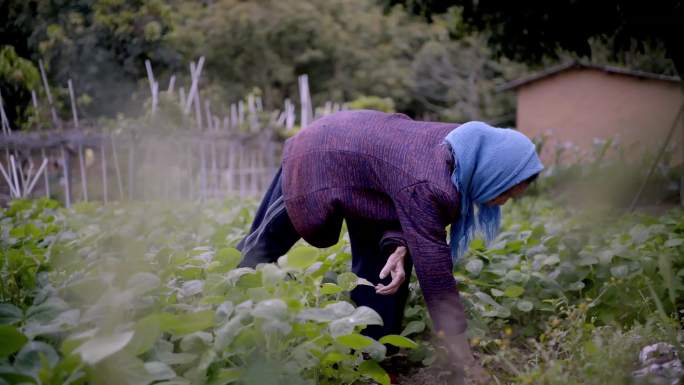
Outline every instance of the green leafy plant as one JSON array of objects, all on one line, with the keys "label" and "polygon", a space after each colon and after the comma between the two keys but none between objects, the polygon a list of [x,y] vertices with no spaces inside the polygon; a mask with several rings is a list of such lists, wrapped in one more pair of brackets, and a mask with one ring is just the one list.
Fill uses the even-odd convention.
[{"label": "green leafy plant", "polygon": [[[441,350],[427,339],[431,326],[417,283],[413,277],[402,333],[375,340],[362,335],[363,327],[383,322],[371,308],[353,306],[347,293],[366,281],[349,272],[350,247],[344,235],[337,245],[322,251],[301,243],[273,264],[260,265],[257,269],[237,268],[241,255],[234,247],[250,223],[255,207],[251,202],[162,203],[78,204],[67,210],[50,200],[17,200],[0,213],[2,257],[2,300],[0,304],[0,379],[6,383],[161,384],[352,384],[372,381],[387,385],[386,344],[402,348],[412,366],[444,366]],[[555,383],[551,377],[573,381],[594,372],[598,379],[609,374],[591,367],[602,360],[627,374],[639,344],[659,339],[677,342],[677,324],[684,299],[681,278],[684,274],[684,217],[678,209],[660,217],[605,215],[599,221],[580,214],[572,215],[542,198],[524,200],[507,209],[503,232],[491,246],[476,240],[454,270],[469,317],[469,337],[484,364],[500,379],[518,383]],[[619,351],[610,344],[621,338],[631,342]]]}]

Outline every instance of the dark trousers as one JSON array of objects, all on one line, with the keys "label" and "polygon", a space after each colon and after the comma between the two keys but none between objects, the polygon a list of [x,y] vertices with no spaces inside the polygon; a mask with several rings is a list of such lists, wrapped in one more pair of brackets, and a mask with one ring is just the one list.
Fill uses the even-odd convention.
[{"label": "dark trousers", "polygon": [[[279,169],[260,204],[248,235],[235,246],[243,253],[240,267],[254,267],[258,264],[275,262],[279,257],[287,253],[300,238],[293,225],[285,208],[282,195],[281,169]],[[352,271],[358,276],[366,279],[375,284],[380,283],[389,284],[391,277],[380,280],[379,274],[393,250],[381,249],[380,244],[385,230],[391,227],[398,228],[398,224],[362,219],[346,218],[352,253]],[[376,339],[388,334],[400,334],[404,309],[408,295],[408,286],[412,265],[408,256],[405,262],[406,280],[394,295],[378,295],[372,287],[361,285],[351,291],[351,297],[357,306],[367,306],[373,309],[382,317],[384,325],[371,325],[364,329],[361,333]]]}]

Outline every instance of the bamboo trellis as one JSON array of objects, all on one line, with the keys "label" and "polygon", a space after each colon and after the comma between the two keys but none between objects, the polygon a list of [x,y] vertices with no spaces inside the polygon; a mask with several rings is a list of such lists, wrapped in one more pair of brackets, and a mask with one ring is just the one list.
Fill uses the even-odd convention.
[{"label": "bamboo trellis", "polygon": [[[230,105],[226,116],[217,116],[212,102],[201,97],[200,82],[204,61],[204,57],[190,64],[190,84],[187,91],[182,85],[176,90],[176,77],[172,74],[165,92],[176,101],[192,127],[178,130],[163,130],[153,124],[108,131],[80,120],[73,82],[69,79],[68,86],[72,118],[71,126],[64,123],[55,110],[43,64],[39,63],[52,126],[42,131],[12,132],[3,107],[6,103],[0,94],[0,115],[2,127],[0,147],[5,149],[0,165],[5,191],[0,200],[44,196],[61,200],[68,208],[73,202],[95,200],[104,202],[128,200],[152,200],[156,199],[189,200],[221,199],[229,197],[256,197],[266,189],[278,166],[282,144],[276,132],[292,131],[298,121],[302,129],[318,117],[344,109],[344,104],[327,102],[324,107],[313,108],[306,74],[299,78],[300,113],[298,118],[296,105],[286,98],[282,110],[265,112],[260,96],[253,95]],[[151,120],[158,118],[160,85],[148,60],[145,64],[151,95]],[[35,111],[40,107],[37,93],[32,90],[32,101]]]},{"label": "bamboo trellis", "polygon": [[282,144],[265,135],[233,135],[217,133],[163,135],[159,133],[141,135],[131,132],[121,134],[72,131],[43,133],[16,133],[0,137],[0,146],[5,148],[8,158],[0,162],[0,172],[9,190],[6,198],[34,197],[45,196],[61,200],[68,206],[77,201],[100,200],[106,203],[115,200],[140,200],[173,199],[192,200],[221,199],[234,196],[257,196],[265,190],[278,165],[274,161]]}]

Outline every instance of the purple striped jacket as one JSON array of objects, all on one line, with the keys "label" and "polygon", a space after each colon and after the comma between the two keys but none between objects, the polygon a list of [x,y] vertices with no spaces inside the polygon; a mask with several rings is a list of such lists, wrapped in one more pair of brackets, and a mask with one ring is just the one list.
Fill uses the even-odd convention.
[{"label": "purple striped jacket", "polygon": [[462,333],[466,327],[466,320],[452,271],[453,267],[445,229],[458,216],[459,196],[450,179],[453,164],[451,152],[443,143],[444,138],[457,124],[415,121],[402,114],[390,114],[366,110],[342,111],[322,118],[286,141],[283,156],[283,195],[286,209],[296,230],[309,243],[317,247],[330,247],[338,241],[343,218],[363,218],[384,221],[399,221],[406,241],[427,306],[437,330],[449,335]]}]

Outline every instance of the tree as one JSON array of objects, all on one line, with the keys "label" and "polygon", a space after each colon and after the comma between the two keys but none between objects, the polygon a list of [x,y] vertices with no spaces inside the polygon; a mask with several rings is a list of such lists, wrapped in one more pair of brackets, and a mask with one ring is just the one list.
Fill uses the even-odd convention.
[{"label": "tree", "polygon": [[254,2],[231,0],[217,0],[204,6],[194,1],[178,5],[178,26],[172,38],[186,57],[207,56],[206,75],[215,91],[203,89],[205,95],[213,92],[222,100],[233,101],[242,97],[254,87],[261,90],[265,106],[279,108],[284,98],[297,99],[297,76],[306,73],[309,77],[314,102],[319,105],[327,100],[348,101],[367,96],[391,99],[396,109],[414,116],[459,121],[469,119],[499,117],[509,112],[502,110],[499,101],[489,103],[494,97],[494,83],[501,80],[505,70],[493,60],[485,41],[479,36],[466,36],[456,41],[450,38],[450,24],[458,24],[461,16],[456,13],[436,17],[432,24],[407,13],[402,7],[395,7],[384,12],[374,0],[269,0]]},{"label": "tree", "polygon": [[444,120],[462,122],[473,120],[486,120],[494,124],[507,125],[514,124],[514,101],[511,95],[495,92],[496,85],[521,73],[524,67],[504,60],[498,62],[492,58],[491,51],[480,35],[471,35],[458,40],[443,39],[431,41],[425,44],[417,54],[414,63],[415,78],[414,95],[426,110]]},{"label": "tree", "polygon": [[31,98],[31,90],[36,89],[39,84],[39,76],[38,71],[34,65],[28,60],[19,56],[12,46],[0,46],[0,90],[4,109],[7,115],[8,120],[12,129],[16,129],[16,122],[26,121],[28,118],[28,108]]},{"label": "tree", "polygon": [[206,73],[216,87],[221,88],[227,101],[233,101],[242,97],[255,86],[262,90],[265,106],[280,107],[284,98],[297,99],[297,75],[309,74],[313,102],[320,103],[326,100],[345,101],[368,95],[392,98],[400,110],[406,109],[412,101],[411,88],[412,75],[411,66],[416,53],[424,43],[432,38],[432,28],[400,9],[384,14],[373,0],[269,0],[250,2],[235,0],[217,0],[204,6],[192,1],[178,6],[179,27],[173,38],[186,57],[207,56]]},{"label": "tree", "polygon": [[679,74],[684,74],[684,44],[680,44],[684,22],[684,8],[681,0],[660,0],[649,2],[637,2],[626,0],[570,0],[548,1],[531,0],[509,1],[483,0],[385,0],[386,4],[402,3],[411,5],[415,12],[428,16],[444,11],[450,6],[462,7],[464,21],[475,30],[484,31],[489,35],[489,42],[497,51],[512,59],[538,63],[545,56],[555,57],[561,48],[582,55],[589,55],[591,51],[590,38],[603,37],[613,37],[616,50],[630,49],[634,43],[662,43],[668,56],[673,60]]},{"label": "tree", "polygon": [[[38,0],[28,1],[8,0],[0,3],[0,35],[4,37],[2,44],[12,45],[19,56],[30,60],[36,64],[41,59],[45,62],[55,95],[65,95],[64,88],[69,78],[73,79],[78,95],[89,95],[93,102],[89,105],[80,104],[79,108],[89,116],[114,115],[119,112],[137,112],[145,96],[136,95],[139,80],[145,77],[144,59],[150,59],[161,68],[172,68],[180,66],[182,59],[173,48],[167,44],[166,38],[173,28],[171,24],[171,7],[163,0]],[[22,99],[12,101],[18,105],[27,101]],[[69,104],[61,103],[67,110]]]},{"label": "tree", "polygon": [[[176,74],[176,86],[189,86],[188,63],[202,56],[207,57],[201,79],[202,99],[212,99],[212,112],[226,114],[224,107],[254,92],[260,93],[265,108],[281,108],[284,98],[299,101],[297,76],[308,73],[314,105],[320,105],[326,101],[346,102],[366,96],[391,99],[396,109],[414,116],[460,121],[466,119],[498,117],[506,112],[490,101],[493,96],[493,84],[506,76],[507,67],[496,63],[482,36],[460,35],[456,31],[464,27],[459,14],[435,15],[431,24],[409,13],[402,7],[383,8],[374,0],[79,0],[8,0],[0,2],[0,34],[4,44],[13,46],[18,56],[37,64],[40,59],[44,61],[58,108],[64,117],[70,116],[69,98],[65,88],[68,78],[73,80],[77,95],[82,95],[78,110],[84,118],[113,117],[120,112],[135,116],[142,112],[149,94],[144,61],[149,58],[162,90],[171,74]],[[30,89],[43,90],[37,81],[19,97],[12,97],[11,103],[22,107],[30,104]],[[7,81],[0,79],[3,95]]]}]

